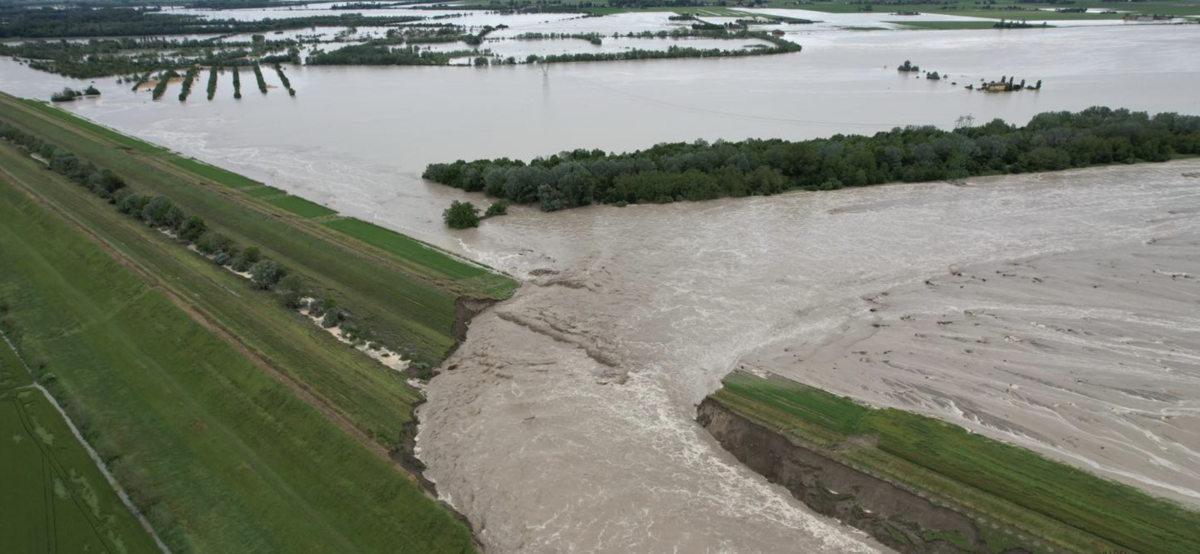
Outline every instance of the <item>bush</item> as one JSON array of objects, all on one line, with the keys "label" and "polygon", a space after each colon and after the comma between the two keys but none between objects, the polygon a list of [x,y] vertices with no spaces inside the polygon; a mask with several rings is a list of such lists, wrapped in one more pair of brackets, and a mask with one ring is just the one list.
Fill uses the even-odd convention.
[{"label": "bush", "polygon": [[190,216],[183,222],[179,228],[179,236],[185,240],[192,242],[196,242],[206,231],[206,223],[204,219],[198,216]]},{"label": "bush", "polygon": [[230,238],[218,232],[206,232],[197,239],[195,243],[197,250],[205,254],[213,255],[218,253],[230,251],[233,247],[233,243]]},{"label": "bush", "polygon": [[478,226],[479,220],[479,209],[470,202],[465,202],[453,201],[450,207],[443,211],[443,219],[446,225],[455,229],[464,229]]},{"label": "bush", "polygon": [[271,290],[286,274],[286,270],[277,262],[268,259],[264,259],[256,263],[249,268],[253,285],[257,288],[265,290]]},{"label": "bush", "polygon": [[291,308],[300,308],[302,305],[302,300],[308,294],[307,285],[304,279],[296,274],[289,274],[280,279],[274,288],[284,299],[286,305]]},{"label": "bush", "polygon": [[321,326],[328,329],[336,326],[345,319],[345,315],[339,308],[331,307],[325,311],[324,316],[321,322]]},{"label": "bush", "polygon": [[[311,317],[321,317],[324,315],[326,308],[326,301],[322,299],[314,299],[309,301],[308,306],[308,312]],[[329,305],[332,305],[331,300]]]},{"label": "bush", "polygon": [[158,227],[165,226],[168,213],[174,205],[168,198],[160,196],[156,196],[144,205],[140,215],[141,219],[151,226]]},{"label": "bush", "polygon": [[138,194],[134,193],[126,196],[118,203],[118,209],[121,213],[130,214],[140,214],[143,208],[150,199]]},{"label": "bush", "polygon": [[182,226],[186,219],[186,215],[180,207],[173,205],[167,212],[162,223],[174,231],[178,231]]},{"label": "bush", "polygon": [[485,213],[486,217],[501,215],[507,215],[507,209],[509,205],[509,202],[505,200],[500,200],[490,204]]},{"label": "bush", "polygon": [[262,259],[259,248],[254,246],[247,247],[231,261],[230,268],[239,272],[245,272]]}]

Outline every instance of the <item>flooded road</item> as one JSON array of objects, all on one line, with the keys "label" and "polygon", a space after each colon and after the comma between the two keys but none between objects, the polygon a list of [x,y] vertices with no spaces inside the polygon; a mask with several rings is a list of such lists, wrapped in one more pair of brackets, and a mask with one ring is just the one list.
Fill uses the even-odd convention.
[{"label": "flooded road", "polygon": [[[1020,33],[810,32],[791,37],[806,45],[802,54],[759,58],[561,65],[544,75],[535,68],[291,68],[298,96],[248,94],[239,104],[222,88],[216,101],[157,101],[108,86],[102,99],[69,107],[84,116],[501,268],[527,281],[515,298],[476,318],[468,338],[428,389],[418,444],[441,493],[471,519],[490,552],[872,552],[882,549],[860,533],[819,516],[739,464],[693,422],[694,406],[739,365],[773,371],[880,405],[918,409],[1170,498],[1200,505],[1200,403],[1200,323],[1196,319],[1200,194],[1200,162],[1094,169],[1058,175],[973,179],[961,186],[934,183],[661,206],[597,207],[546,214],[520,206],[472,231],[445,230],[439,215],[451,199],[482,199],[418,179],[426,162],[505,156],[528,157],[579,147],[627,150],[669,140],[763,137],[802,138],[932,123],[949,128],[961,114],[1023,122],[1036,112],[1097,105],[1200,114],[1200,26],[1033,30]],[[1042,92],[988,95],[898,75],[891,68],[905,59],[968,81],[1010,75],[1047,82]],[[0,60],[0,89],[42,99],[67,82]]]}]

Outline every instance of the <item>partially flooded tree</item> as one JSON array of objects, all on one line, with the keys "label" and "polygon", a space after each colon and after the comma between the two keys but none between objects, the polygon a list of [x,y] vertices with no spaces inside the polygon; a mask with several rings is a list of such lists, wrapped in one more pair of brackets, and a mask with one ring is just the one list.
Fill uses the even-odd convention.
[{"label": "partially flooded tree", "polygon": [[446,225],[455,229],[464,229],[478,226],[479,220],[479,208],[470,202],[453,201],[450,207],[443,211],[443,219]]}]

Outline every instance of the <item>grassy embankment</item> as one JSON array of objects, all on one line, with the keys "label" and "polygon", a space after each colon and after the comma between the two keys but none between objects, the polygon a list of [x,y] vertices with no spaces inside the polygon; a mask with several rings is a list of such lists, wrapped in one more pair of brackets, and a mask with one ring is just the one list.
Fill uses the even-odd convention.
[{"label": "grassy embankment", "polygon": [[[724,387],[710,397],[731,410],[786,435],[801,444],[869,474],[909,488],[982,519],[1016,529],[1063,552],[1138,552],[1144,554],[1184,554],[1200,552],[1200,515],[1128,487],[1044,458],[1036,453],[987,438],[940,420],[893,409],[877,409],[778,377],[764,379],[738,371],[724,379]],[[991,553],[1021,545],[1038,552],[1050,551],[1023,543],[1003,533],[990,533],[986,527],[980,529]],[[953,544],[957,537],[944,537]],[[856,437],[875,440],[849,440]]]},{"label": "grassy embankment", "polygon": [[[246,282],[133,219],[6,144],[0,146],[3,217],[4,259],[19,261],[0,277],[24,357],[50,363],[38,378],[52,388],[85,433],[173,548],[231,552],[252,545],[264,551],[468,551],[470,533],[430,500],[385,455],[397,447],[419,397],[401,377],[335,339],[280,303],[273,294],[253,290]],[[398,345],[418,360],[438,361],[454,343],[455,298],[504,298],[516,283],[374,226],[363,240],[238,191],[260,183],[174,154],[42,105],[0,96],[0,118],[124,176],[140,194],[164,194],[217,229],[306,275],[326,297],[335,299],[390,345]],[[424,258],[406,257],[402,247],[425,254]]]},{"label": "grassy embankment", "polygon": [[[33,378],[6,343],[0,340],[0,438],[5,444],[0,450],[0,490],[5,491],[4,502],[0,503],[0,552],[17,552],[31,554],[62,552],[123,552],[131,554],[157,553],[158,549],[104,478],[58,412],[41,392],[32,387]],[[0,304],[0,317],[8,310]]]}]

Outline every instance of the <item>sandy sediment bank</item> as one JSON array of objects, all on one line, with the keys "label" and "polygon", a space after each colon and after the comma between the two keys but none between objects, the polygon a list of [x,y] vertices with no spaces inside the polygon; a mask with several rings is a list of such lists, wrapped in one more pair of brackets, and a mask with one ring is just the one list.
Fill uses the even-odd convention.
[{"label": "sandy sediment bank", "polygon": [[[743,359],[743,367],[771,372],[879,406],[906,409],[948,420],[990,437],[1030,448],[1050,457],[1194,506],[1200,505],[1200,363],[1200,279],[1200,236],[1157,237],[1140,243],[957,267],[919,282],[864,295],[853,314],[834,333],[798,342],[785,341]],[[1163,219],[1196,218],[1196,207],[1184,207],[1161,214]]]}]

